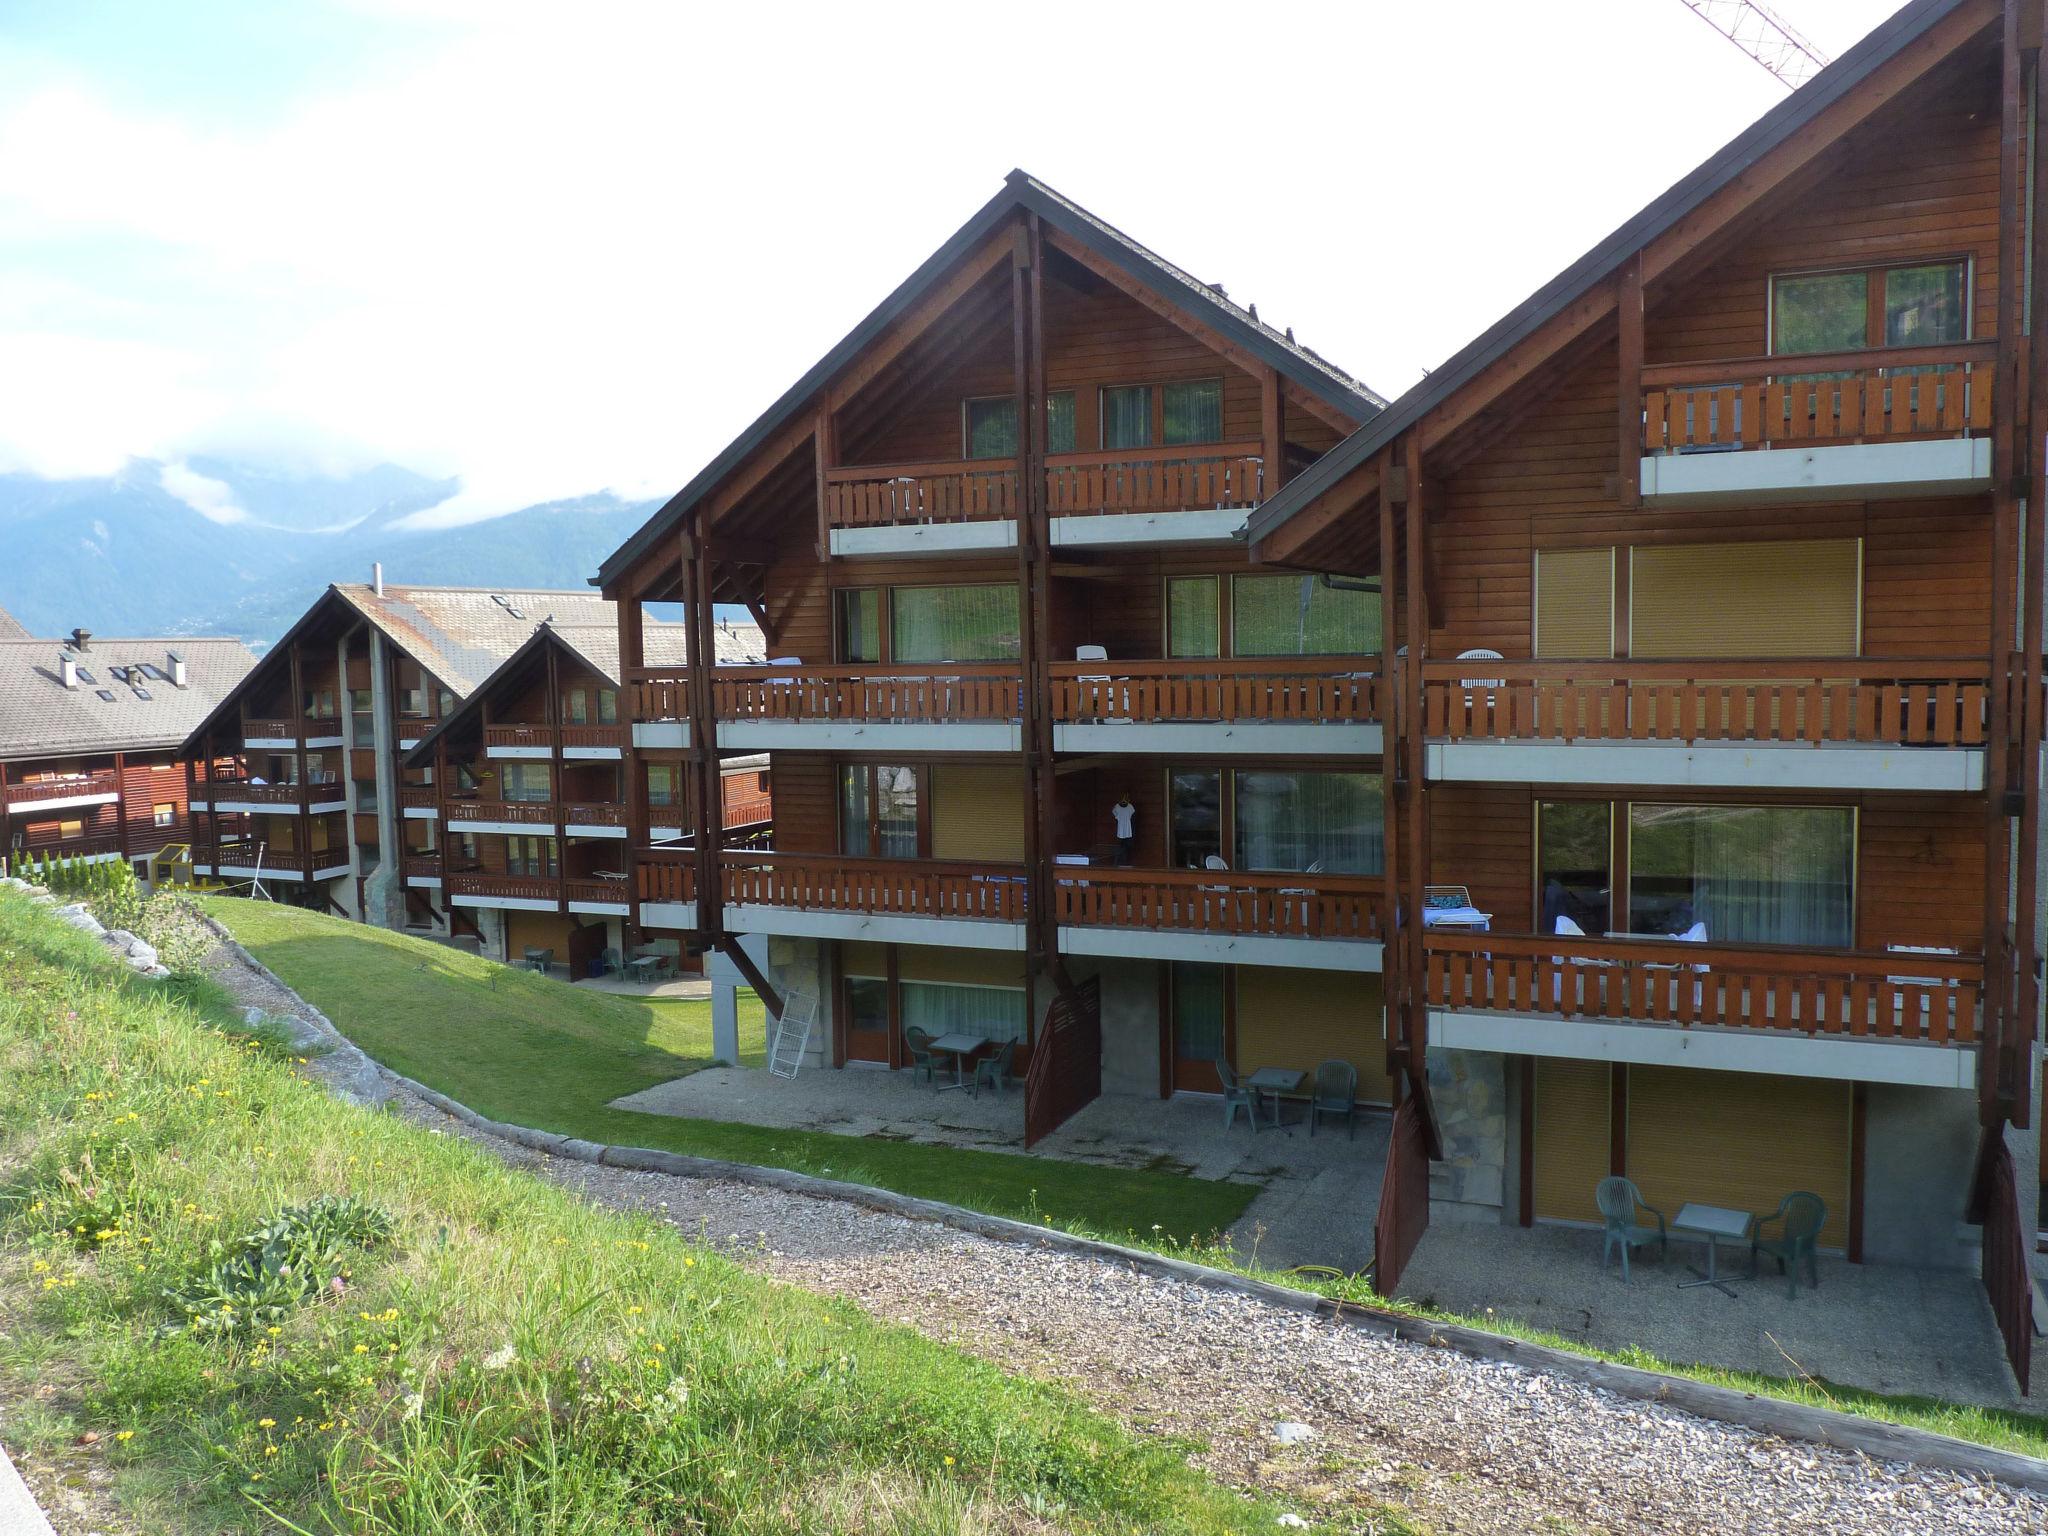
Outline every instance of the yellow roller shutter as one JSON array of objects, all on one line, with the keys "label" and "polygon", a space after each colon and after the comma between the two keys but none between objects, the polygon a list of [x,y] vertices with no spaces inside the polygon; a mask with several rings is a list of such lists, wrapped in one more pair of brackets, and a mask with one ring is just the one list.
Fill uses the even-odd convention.
[{"label": "yellow roller shutter", "polygon": [[887,977],[886,947],[877,943],[850,941],[841,941],[839,948],[839,969],[842,976],[878,979]]},{"label": "yellow roller shutter", "polygon": [[1598,1183],[1611,1168],[1611,1067],[1603,1062],[1537,1058],[1528,1065],[1535,1071],[1532,1181],[1532,1204],[1535,1217],[1551,1220],[1599,1222],[1601,1218],[1594,1195]]},{"label": "yellow roller shutter", "polygon": [[1632,550],[1630,608],[1631,654],[1639,658],[1855,656],[1860,647],[1861,540],[1844,539],[1640,547]]},{"label": "yellow roller shutter", "polygon": [[1357,1069],[1360,1100],[1383,1104],[1391,1099],[1391,1085],[1385,1069],[1385,1025],[1380,978],[1376,975],[1241,966],[1236,968],[1235,1036],[1237,1069],[1247,1073],[1266,1067],[1283,1067],[1311,1073],[1326,1058],[1347,1061]]},{"label": "yellow roller shutter", "polygon": [[1025,984],[1026,961],[1022,953],[974,950],[938,946],[905,944],[898,948],[899,977],[903,980],[929,981],[982,986],[1021,987]]},{"label": "yellow roller shutter", "polygon": [[1604,548],[1538,551],[1535,566],[1535,654],[1540,658],[1604,658],[1613,656],[1613,605],[1614,549]]},{"label": "yellow roller shutter", "polygon": [[942,764],[932,768],[932,856],[937,859],[990,863],[1021,863],[1024,857],[1025,780],[1021,768],[1006,765]]},{"label": "yellow roller shutter", "polygon": [[1689,1200],[1768,1215],[1786,1194],[1802,1189],[1821,1196],[1829,1212],[1820,1240],[1823,1247],[1843,1248],[1847,1240],[1852,1085],[1847,1082],[1639,1065],[1628,1070],[1628,1170],[1647,1200],[1671,1217]]}]

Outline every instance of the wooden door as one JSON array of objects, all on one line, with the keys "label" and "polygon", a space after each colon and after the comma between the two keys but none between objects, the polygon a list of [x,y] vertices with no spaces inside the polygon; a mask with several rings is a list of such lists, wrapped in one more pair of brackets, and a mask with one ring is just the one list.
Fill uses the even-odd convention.
[{"label": "wooden door", "polygon": [[1167,1003],[1171,1028],[1171,1080],[1174,1091],[1219,1093],[1222,1087],[1213,1062],[1229,1058],[1229,982],[1227,968],[1218,965],[1178,962],[1170,966]]}]

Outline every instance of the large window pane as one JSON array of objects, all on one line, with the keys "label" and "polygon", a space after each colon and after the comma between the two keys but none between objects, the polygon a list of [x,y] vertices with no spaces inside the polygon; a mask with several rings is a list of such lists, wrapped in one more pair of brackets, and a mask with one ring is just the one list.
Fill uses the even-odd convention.
[{"label": "large window pane", "polygon": [[898,662],[1015,660],[1020,654],[1020,626],[1017,589],[1013,586],[898,587],[892,591],[892,625],[893,659]]},{"label": "large window pane", "polygon": [[970,400],[966,402],[966,456],[970,459],[1014,457],[1018,451],[1016,414],[1013,396]]},{"label": "large window pane", "polygon": [[899,984],[904,1028],[922,1028],[935,1037],[955,1033],[975,1036],[998,1044],[1012,1040],[1023,1041],[1026,1035],[1026,997],[1022,989],[905,980]]},{"label": "large window pane", "polygon": [[1216,770],[1185,770],[1172,773],[1170,787],[1170,807],[1173,862],[1180,867],[1201,868],[1209,856],[1221,853],[1221,773]]},{"label": "large window pane", "polygon": [[1964,341],[1968,332],[1963,264],[1958,262],[1889,270],[1885,277],[1886,344],[1895,346],[1930,345]]},{"label": "large window pane", "polygon": [[1058,391],[1046,395],[1047,431],[1046,452],[1054,454],[1076,452],[1076,397],[1073,391]]},{"label": "large window pane", "polygon": [[888,982],[877,978],[849,977],[846,982],[849,1011],[849,1029],[868,1031],[882,1031],[888,1028]]},{"label": "large window pane", "polygon": [[1569,918],[1583,933],[1596,936],[1608,931],[1611,857],[1612,803],[1605,800],[1589,801],[1542,801],[1537,806],[1538,864],[1540,932],[1555,934],[1559,917]]},{"label": "large window pane", "polygon": [[842,589],[835,594],[840,661],[850,664],[878,662],[882,659],[880,637],[880,590],[871,589]]},{"label": "large window pane", "polygon": [[1232,578],[1232,649],[1240,657],[1377,653],[1381,641],[1379,594],[1325,586],[1318,575],[1239,575]]},{"label": "large window pane", "polygon": [[1182,1061],[1211,1062],[1222,1058],[1224,1047],[1224,970],[1220,965],[1174,962],[1171,974],[1171,996],[1176,1057]]},{"label": "large window pane", "polygon": [[500,765],[500,798],[508,802],[547,802],[551,797],[550,779],[551,767],[545,763],[512,761]]},{"label": "large window pane", "polygon": [[647,800],[650,807],[668,807],[678,804],[680,771],[674,764],[648,763],[646,769]]},{"label": "large window pane", "polygon": [[1219,578],[1212,575],[1170,579],[1167,583],[1168,632],[1168,656],[1174,658],[1213,658],[1220,655],[1220,621]]},{"label": "large window pane", "polygon": [[1675,935],[1703,922],[1709,940],[1787,944],[1828,948],[1849,947],[1853,937],[1854,811],[1835,807],[1695,806],[1638,804],[1630,806],[1629,909],[1631,932]]},{"label": "large window pane", "polygon": [[1164,443],[1168,445],[1217,443],[1222,440],[1222,383],[1220,379],[1170,383],[1164,386],[1162,403]]},{"label": "large window pane", "polygon": [[1780,277],[1773,280],[1772,351],[1779,356],[1856,349],[1867,345],[1868,275],[1852,272]]},{"label": "large window pane", "polygon": [[1245,870],[1317,871],[1335,874],[1377,874],[1384,869],[1384,825],[1381,781],[1379,775],[1308,771],[1237,770],[1235,776],[1235,867]]},{"label": "large window pane", "polygon": [[1101,392],[1102,446],[1107,450],[1147,447],[1151,445],[1151,388],[1147,386],[1104,388]]},{"label": "large window pane", "polygon": [[918,772],[914,767],[879,765],[874,768],[876,820],[876,852],[883,857],[916,857],[918,853]]}]

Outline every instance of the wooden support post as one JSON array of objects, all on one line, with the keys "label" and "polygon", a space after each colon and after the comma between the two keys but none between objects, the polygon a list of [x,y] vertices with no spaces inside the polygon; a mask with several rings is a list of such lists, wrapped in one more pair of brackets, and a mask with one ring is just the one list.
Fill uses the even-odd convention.
[{"label": "wooden support post", "polygon": [[1426,755],[1423,665],[1428,655],[1429,595],[1425,579],[1427,534],[1426,493],[1420,432],[1411,431],[1404,440],[1404,461],[1408,490],[1404,596],[1408,652],[1402,700],[1402,741],[1407,781],[1405,882],[1408,942],[1404,950],[1406,1011],[1405,1067],[1410,1087],[1420,1102],[1423,1135],[1431,1158],[1442,1156],[1442,1142],[1428,1085],[1425,933],[1422,916],[1429,861],[1426,791]]},{"label": "wooden support post", "polygon": [[628,913],[622,927],[622,953],[629,952],[641,942],[639,876],[640,851],[649,844],[649,821],[645,793],[645,768],[634,739],[643,685],[637,674],[645,667],[644,618],[638,589],[629,583],[620,589],[615,600],[619,642],[620,676],[624,707],[619,711],[626,735],[620,766],[625,777],[627,828],[623,857]]},{"label": "wooden support post", "polygon": [[117,846],[125,864],[130,856],[130,833],[128,817],[125,753],[117,751],[114,755],[114,766],[117,794],[115,809],[117,821]]},{"label": "wooden support post", "polygon": [[712,676],[715,663],[712,562],[706,528],[701,524],[684,557],[690,716],[688,760],[695,825],[698,929],[724,949],[720,852],[722,816],[718,791],[717,725],[713,704]]},{"label": "wooden support post", "polygon": [[726,954],[760,998],[771,1015],[779,1021],[784,1009],[783,1000],[746,952],[740,937],[721,934],[717,947]]},{"label": "wooden support post", "polygon": [[295,849],[306,888],[310,892],[314,881],[313,832],[310,807],[311,799],[306,742],[309,699],[305,695],[300,646],[295,641],[288,656],[292,710],[291,727],[293,734],[299,817],[294,839]]},{"label": "wooden support post", "polygon": [[1398,1077],[1405,1035],[1406,1005],[1403,987],[1410,970],[1401,961],[1406,935],[1396,920],[1401,908],[1400,862],[1403,850],[1400,826],[1405,770],[1401,754],[1400,697],[1405,668],[1397,654],[1400,646],[1396,601],[1399,590],[1393,457],[1391,450],[1378,456],[1379,560],[1382,596],[1380,678],[1383,743],[1382,751],[1384,880],[1382,989],[1388,1071]]},{"label": "wooden support post", "polygon": [[[828,563],[831,557],[830,526],[828,507],[828,471],[836,466],[838,452],[836,416],[829,402],[821,400],[816,413],[814,439],[817,509],[817,552],[819,560]],[[763,621],[762,626],[765,635],[768,627]]]},{"label": "wooden support post", "polygon": [[[12,815],[6,794],[9,781],[6,761],[0,759],[0,871],[10,875],[18,875],[13,847],[12,826]],[[187,766],[188,788],[188,812],[191,797],[190,792],[191,769],[188,761]]]},{"label": "wooden support post", "polygon": [[1263,460],[1262,500],[1276,494],[1286,482],[1284,403],[1278,369],[1269,366],[1261,372],[1261,433]]},{"label": "wooden support post", "polygon": [[1640,475],[1642,444],[1642,373],[1644,353],[1641,252],[1632,253],[1623,265],[1617,280],[1618,346],[1617,413],[1618,501],[1623,510],[1640,506]]},{"label": "wooden support post", "polygon": [[2009,1074],[2019,1087],[2014,1106],[2015,1123],[2025,1127],[2032,1112],[2030,1048],[2038,1032],[2041,1013],[2040,942],[2038,920],[2044,690],[2044,602],[2048,602],[2048,444],[2048,266],[2038,248],[2048,211],[2048,138],[2039,122],[2042,70],[2037,47],[2029,84],[2036,120],[2030,181],[2033,208],[2028,222],[2036,247],[2030,258],[2029,333],[2025,360],[2027,424],[2019,455],[2019,471],[2025,475],[2025,540],[2021,568],[2022,613],[2020,750],[2022,807],[2018,831],[2015,925],[2018,987]]},{"label": "wooden support post", "polygon": [[558,915],[566,919],[568,915],[567,831],[568,813],[564,785],[563,718],[558,649],[551,641],[545,648],[545,702],[550,744],[550,795],[555,834],[555,865]]}]

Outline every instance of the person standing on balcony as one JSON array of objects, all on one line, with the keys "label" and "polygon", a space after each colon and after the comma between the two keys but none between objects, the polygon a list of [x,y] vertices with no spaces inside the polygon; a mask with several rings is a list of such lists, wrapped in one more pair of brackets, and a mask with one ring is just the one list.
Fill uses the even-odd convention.
[{"label": "person standing on balcony", "polygon": [[1117,867],[1127,867],[1133,864],[1135,841],[1134,829],[1135,819],[1135,808],[1127,792],[1123,792],[1112,809],[1117,845]]}]

